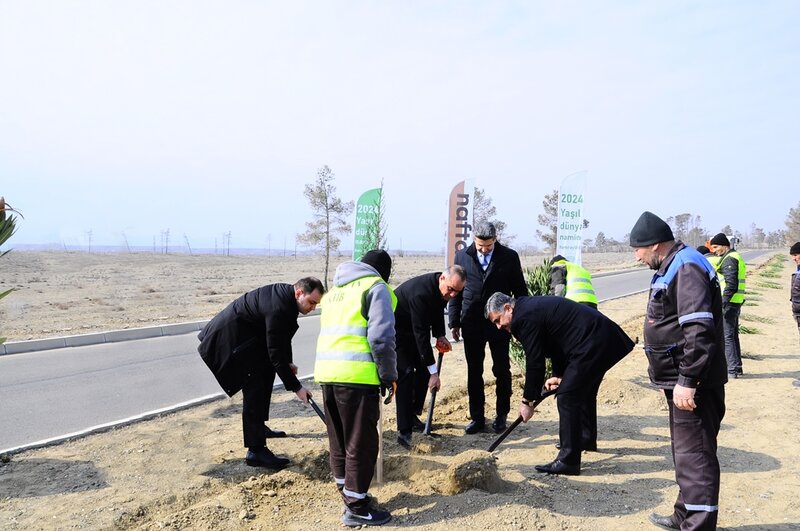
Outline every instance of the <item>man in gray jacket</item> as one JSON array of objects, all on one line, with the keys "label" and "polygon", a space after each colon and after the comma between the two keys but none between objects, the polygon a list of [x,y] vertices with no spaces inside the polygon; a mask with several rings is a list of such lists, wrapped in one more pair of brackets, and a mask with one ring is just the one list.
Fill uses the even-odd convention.
[{"label": "man in gray jacket", "polygon": [[391,270],[391,259],[385,251],[372,250],[358,262],[349,261],[338,265],[334,278],[334,286],[323,299],[315,368],[315,379],[322,387],[328,434],[332,475],[345,505],[342,521],[346,526],[381,525],[392,519],[390,513],[375,506],[368,492],[375,468],[379,447],[378,425],[380,412],[379,393],[394,392],[397,378],[395,343],[395,317],[396,297],[387,283]]}]

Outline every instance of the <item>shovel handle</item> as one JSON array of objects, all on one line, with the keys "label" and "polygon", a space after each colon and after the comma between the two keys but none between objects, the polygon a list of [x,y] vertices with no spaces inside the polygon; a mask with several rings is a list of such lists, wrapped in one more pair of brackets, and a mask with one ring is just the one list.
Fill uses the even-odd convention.
[{"label": "shovel handle", "polygon": [[[427,435],[431,435],[433,413],[434,409],[435,402],[437,390],[433,389],[431,392],[431,399],[427,419],[423,430],[423,434]],[[442,363],[443,361],[444,353],[440,351],[438,354],[437,367],[437,374],[441,372]]]},{"label": "shovel handle", "polygon": [[[488,447],[487,451],[492,453],[506,438],[523,420],[521,414],[501,435],[497,437],[493,443]],[[542,393],[540,398],[530,406],[535,409],[545,398],[555,393],[557,389],[553,389]]]},{"label": "shovel handle", "polygon": [[326,423],[326,418],[323,412],[313,399],[309,397],[308,402],[309,400],[309,403],[324,423]]}]

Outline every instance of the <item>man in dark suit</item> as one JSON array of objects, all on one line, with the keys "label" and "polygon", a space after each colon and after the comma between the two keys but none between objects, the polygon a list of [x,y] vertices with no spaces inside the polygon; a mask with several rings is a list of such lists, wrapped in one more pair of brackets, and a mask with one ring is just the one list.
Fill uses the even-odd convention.
[{"label": "man in dark suit", "polygon": [[300,400],[306,403],[311,395],[296,378],[297,368],[293,363],[291,340],[299,327],[297,321],[299,313],[306,314],[315,309],[325,291],[321,281],[313,277],[305,277],[293,285],[282,283],[267,285],[246,293],[231,303],[211,320],[198,335],[200,342],[197,350],[228,396],[232,396],[241,389],[243,394],[243,408],[242,417],[244,444],[248,449],[246,460],[247,465],[279,469],[289,464],[289,460],[275,456],[267,447],[266,438],[286,437],[285,432],[271,430],[265,423],[269,418],[269,409],[275,374],[279,376],[287,390],[295,392]]},{"label": "man in dark suit", "polygon": [[[535,466],[537,471],[553,474],[579,475],[580,471],[582,443],[582,411],[587,400],[591,400],[593,392],[607,371],[632,350],[634,343],[617,324],[596,310],[568,299],[554,296],[512,298],[502,293],[495,293],[490,297],[485,310],[486,317],[493,325],[510,333],[521,342],[526,356],[526,376],[522,402],[519,408],[520,415],[526,423],[533,415],[532,402],[540,398],[543,382],[546,390],[557,389],[561,447],[557,458],[549,464]],[[552,359],[553,376],[545,381],[545,357]]]},{"label": "man in dark suit", "polygon": [[451,350],[451,346],[445,335],[444,306],[464,289],[466,275],[462,266],[452,265],[443,272],[429,273],[418,276],[403,282],[395,291],[397,298],[397,307],[395,311],[395,321],[398,382],[396,396],[398,443],[410,450],[413,430],[421,431],[424,425],[418,417],[422,412],[427,389],[439,389],[441,384],[431,345],[431,337],[435,337],[437,349],[443,352]]},{"label": "man in dark suit", "polygon": [[467,248],[456,253],[454,263],[464,268],[468,279],[463,292],[451,301],[448,308],[449,326],[453,337],[457,342],[463,334],[465,355],[467,363],[469,406],[471,421],[465,428],[466,433],[474,435],[485,427],[485,399],[483,375],[486,342],[489,343],[492,359],[492,370],[496,380],[496,416],[492,425],[495,432],[500,433],[506,429],[506,419],[510,409],[510,399],[512,392],[509,353],[510,335],[504,330],[498,330],[485,319],[483,314],[485,305],[490,295],[496,291],[517,297],[529,295],[518,254],[513,250],[498,243],[495,225],[489,222],[478,222],[474,230],[474,242]]}]

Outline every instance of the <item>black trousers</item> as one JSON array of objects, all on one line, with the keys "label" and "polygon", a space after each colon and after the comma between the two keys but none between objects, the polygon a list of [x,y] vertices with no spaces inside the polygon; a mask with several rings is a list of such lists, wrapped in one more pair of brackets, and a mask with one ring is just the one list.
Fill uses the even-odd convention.
[{"label": "black trousers", "polygon": [[424,405],[430,376],[427,367],[424,367],[415,345],[398,339],[397,344],[398,378],[395,399],[396,405],[397,429],[401,434],[408,435],[412,433],[414,418],[421,415]]},{"label": "black trousers", "polygon": [[559,435],[561,446],[557,459],[565,463],[579,466],[581,462],[581,453],[584,448],[597,446],[597,423],[596,400],[598,391],[604,375],[600,376],[588,381],[585,385],[573,391],[557,394],[557,405],[559,413]]},{"label": "black trousers", "polygon": [[345,505],[352,510],[358,510],[368,505],[367,493],[375,470],[379,444],[378,425],[380,412],[379,398],[379,387],[359,388],[325,384],[322,388],[329,444],[330,464],[332,473]]},{"label": "black trousers", "polygon": [[464,342],[465,357],[467,362],[467,381],[470,417],[474,420],[485,420],[485,396],[483,375],[486,343],[488,342],[492,358],[492,371],[496,379],[496,399],[495,410],[497,416],[507,416],[510,410],[510,399],[512,392],[509,354],[510,334],[502,330],[498,330],[488,319],[480,322],[464,326],[461,331]]},{"label": "black trousers", "polygon": [[738,329],[741,309],[741,305],[737,304],[725,304],[723,308],[723,324],[725,348],[725,353],[729,374],[743,374],[742,365],[741,352]]},{"label": "black trousers", "polygon": [[264,363],[255,370],[242,388],[243,400],[242,422],[243,430],[244,446],[250,448],[257,448],[266,446],[265,422],[269,419],[269,412],[273,387],[276,373],[272,364]]},{"label": "black trousers", "polygon": [[717,524],[720,484],[720,468],[717,456],[717,437],[722,419],[725,413],[725,395],[724,386],[696,390],[695,396],[696,408],[692,411],[683,411],[674,406],[672,398],[672,390],[664,390],[668,404],[673,458],[675,465],[675,474],[679,489],[672,517],[674,522],[680,524],[682,530],[715,530]]}]

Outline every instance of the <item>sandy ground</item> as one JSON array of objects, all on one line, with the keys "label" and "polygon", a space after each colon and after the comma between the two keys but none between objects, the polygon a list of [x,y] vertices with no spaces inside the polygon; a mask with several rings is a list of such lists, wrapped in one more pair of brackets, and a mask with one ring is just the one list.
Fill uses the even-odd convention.
[{"label": "sandy ground", "polygon": [[[290,438],[271,441],[271,449],[292,459],[293,465],[277,473],[244,466],[240,421],[240,396],[53,446],[0,458],[0,529],[220,529],[225,530],[340,529],[341,504],[329,474],[324,424],[291,393],[277,391],[270,426],[290,432]],[[466,368],[460,343],[445,360],[434,422],[437,440],[415,435],[415,449],[409,453],[395,443],[393,407],[384,408],[384,482],[370,490],[395,517],[385,528],[446,529],[647,529],[649,512],[669,513],[677,491],[674,483],[666,411],[662,396],[648,386],[645,357],[640,346],[608,373],[599,395],[599,452],[585,452],[582,474],[574,478],[536,474],[532,466],[554,459],[558,417],[553,400],[544,402],[530,423],[519,427],[491,456],[484,450],[496,438],[492,432],[467,437],[462,430],[467,421]],[[297,258],[287,269],[279,259],[61,253],[12,253],[4,258],[2,282],[21,288],[0,304],[0,330],[11,340],[208,318],[239,293],[262,284],[320,272],[318,260]],[[800,419],[800,389],[790,385],[800,374],[800,340],[787,302],[791,264],[785,259],[777,273],[766,277],[765,258],[751,265],[748,286],[752,292],[742,312],[742,324],[758,333],[742,334],[745,377],[727,384],[727,412],[719,438],[722,479],[720,526],[730,530],[800,529]],[[601,310],[623,326],[632,337],[640,336],[646,296],[638,295],[601,304]],[[393,283],[437,267],[441,257],[407,257],[398,259]],[[595,271],[614,266],[606,256],[593,265],[588,255],[585,264]],[[522,379],[516,375],[515,400],[521,396]],[[624,255],[615,263],[631,265],[631,255]]]}]

